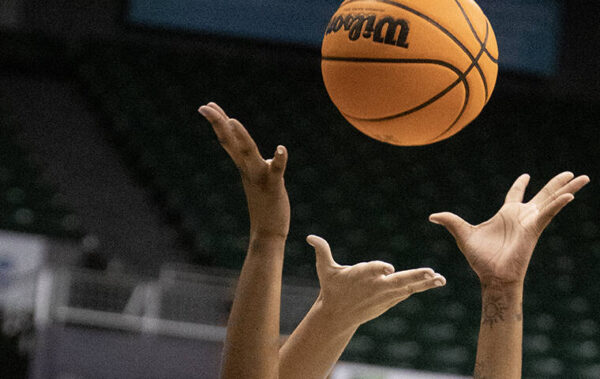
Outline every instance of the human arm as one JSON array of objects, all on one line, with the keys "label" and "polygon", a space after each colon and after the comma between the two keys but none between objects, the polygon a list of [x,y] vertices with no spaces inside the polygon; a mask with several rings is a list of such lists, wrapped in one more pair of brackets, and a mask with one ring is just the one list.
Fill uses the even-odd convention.
[{"label": "human arm", "polygon": [[574,177],[571,172],[564,172],[554,178],[529,202],[523,203],[524,194],[530,179],[529,175],[523,175],[517,179],[507,194],[504,206],[489,220],[476,226],[471,225],[452,213],[438,213],[430,216],[430,221],[444,226],[455,237],[458,246],[480,279],[482,290],[482,312],[474,378],[497,378],[508,379],[521,377],[523,313],[522,308],[524,279],[533,251],[541,234],[554,217],[570,202],[574,199],[574,194],[590,182],[587,176]]},{"label": "human arm", "polygon": [[315,248],[317,272],[321,288],[318,298],[306,316],[280,350],[280,378],[285,379],[321,379],[327,376],[359,326],[379,316],[413,294],[444,285],[446,281],[444,277],[428,268],[396,272],[393,266],[384,262],[376,261],[349,266],[338,265],[333,259],[329,245],[324,239],[310,235],[306,240]]},{"label": "human arm", "polygon": [[223,378],[276,378],[278,370],[279,330],[281,283],[285,243],[289,229],[290,211],[289,201],[283,177],[287,161],[287,150],[282,146],[278,146],[274,158],[267,160],[263,159],[255,143],[241,123],[234,119],[230,119],[218,105],[211,103],[200,108],[199,112],[210,122],[219,141],[239,170],[247,201],[250,219],[250,234],[248,251],[238,282],[228,325],[221,374]]}]

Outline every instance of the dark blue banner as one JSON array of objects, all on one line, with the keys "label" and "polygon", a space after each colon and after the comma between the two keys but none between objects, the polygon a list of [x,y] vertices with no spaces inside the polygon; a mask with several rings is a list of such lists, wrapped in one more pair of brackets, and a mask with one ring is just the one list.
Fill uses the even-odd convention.
[{"label": "dark blue banner", "polygon": [[[325,29],[331,17],[341,2],[337,0],[220,0],[131,0],[129,18],[131,23],[171,29],[179,29],[312,45],[319,46]],[[491,21],[499,43],[501,68],[538,74],[549,75],[556,73],[558,58],[558,40],[561,28],[561,12],[557,0],[480,0],[478,3]]]}]

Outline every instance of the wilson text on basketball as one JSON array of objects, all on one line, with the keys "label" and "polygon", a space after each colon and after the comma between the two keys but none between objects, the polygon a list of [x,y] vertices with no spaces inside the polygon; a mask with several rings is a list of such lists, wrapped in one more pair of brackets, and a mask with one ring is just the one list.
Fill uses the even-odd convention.
[{"label": "wilson text on basketball", "polygon": [[404,19],[398,19],[388,16],[380,17],[374,14],[364,15],[366,14],[341,14],[334,17],[330,22],[326,30],[326,35],[341,31],[348,32],[348,36],[351,41],[355,41],[361,38],[371,39],[377,43],[383,43],[389,45],[393,45],[404,48],[409,48],[408,39],[410,27],[408,21]]}]

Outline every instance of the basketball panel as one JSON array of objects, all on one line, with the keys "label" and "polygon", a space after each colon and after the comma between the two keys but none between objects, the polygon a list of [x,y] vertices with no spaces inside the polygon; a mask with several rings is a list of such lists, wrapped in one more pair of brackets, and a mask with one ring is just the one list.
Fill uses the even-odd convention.
[{"label": "basketball panel", "polygon": [[465,97],[465,90],[463,85],[461,84],[434,103],[427,107],[409,115],[402,117],[401,122],[397,119],[382,121],[359,121],[345,116],[348,121],[364,134],[380,141],[399,146],[415,146],[424,145],[432,143],[434,138],[438,136],[451,125],[458,116],[463,106]]},{"label": "basketball panel", "polygon": [[466,128],[473,120],[460,119],[450,130],[449,130],[445,132],[438,137],[428,143],[434,144],[432,143],[437,143],[448,139],[454,136]]},{"label": "basketball panel", "polygon": [[[437,28],[443,33],[442,29],[454,36],[470,53],[471,55],[476,56],[480,49],[480,44],[476,37],[472,32],[456,0],[393,0],[397,5],[407,7],[431,20],[439,25],[443,29]],[[485,17],[482,12],[481,16]],[[424,17],[416,16],[420,18]]]},{"label": "basketball panel", "polygon": [[[464,12],[465,21],[476,37],[482,42],[485,40],[487,19],[484,14],[480,7],[472,0],[450,0],[456,3],[459,8]],[[475,54],[477,52],[471,51]]]},{"label": "basketball panel", "polygon": [[333,61],[323,60],[322,65],[323,78],[330,97],[341,112],[351,117],[363,119],[382,118],[399,114],[420,106],[433,98],[457,80],[458,76],[455,72],[448,68],[437,64],[405,63],[376,63]]},{"label": "basketball panel", "polygon": [[487,101],[485,97],[485,92],[482,79],[477,71],[473,70],[467,76],[467,81],[469,85],[469,95],[467,105],[462,115],[452,127],[444,131],[439,135],[435,136],[435,142],[440,141],[448,138],[457,133],[474,120],[481,112]]}]

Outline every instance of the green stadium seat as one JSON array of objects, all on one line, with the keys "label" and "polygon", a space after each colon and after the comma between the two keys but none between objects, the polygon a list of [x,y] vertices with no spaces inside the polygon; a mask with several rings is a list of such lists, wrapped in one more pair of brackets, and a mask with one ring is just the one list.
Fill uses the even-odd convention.
[{"label": "green stadium seat", "polygon": [[15,125],[7,110],[0,109],[0,211],[2,215],[0,219],[0,229],[47,235],[55,237],[78,238],[83,235],[80,226],[80,220],[76,215],[66,209],[58,194],[51,188],[44,184],[35,166],[30,160],[27,152],[17,143],[18,139],[15,134]]}]

